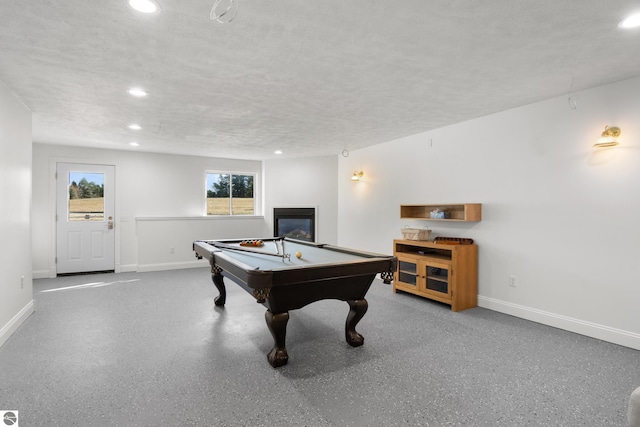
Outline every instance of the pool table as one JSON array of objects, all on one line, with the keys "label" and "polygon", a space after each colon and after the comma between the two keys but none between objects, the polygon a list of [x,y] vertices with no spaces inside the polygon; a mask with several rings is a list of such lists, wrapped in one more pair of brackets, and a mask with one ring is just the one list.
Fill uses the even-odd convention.
[{"label": "pool table", "polygon": [[215,306],[224,306],[226,298],[224,277],[231,279],[267,308],[265,315],[267,326],[274,338],[274,346],[267,356],[269,363],[275,368],[288,364],[288,356],[285,344],[286,328],[290,310],[298,309],[316,301],[327,299],[335,299],[347,302],[350,308],[346,321],[345,334],[347,343],[355,347],[363,344],[365,338],[354,329],[367,311],[368,305],[365,295],[378,272],[386,284],[391,282],[397,263],[395,256],[382,255],[328,245],[283,238],[260,239],[200,240],[193,242],[193,249],[197,258],[210,260],[212,280],[220,294],[214,300]]}]

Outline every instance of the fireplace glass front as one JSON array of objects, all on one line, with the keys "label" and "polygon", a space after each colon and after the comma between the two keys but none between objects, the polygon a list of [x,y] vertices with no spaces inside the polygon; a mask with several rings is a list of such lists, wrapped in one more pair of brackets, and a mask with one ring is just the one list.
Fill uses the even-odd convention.
[{"label": "fireplace glass front", "polygon": [[274,208],[274,237],[287,237],[295,239],[313,242],[315,241],[315,208]]}]

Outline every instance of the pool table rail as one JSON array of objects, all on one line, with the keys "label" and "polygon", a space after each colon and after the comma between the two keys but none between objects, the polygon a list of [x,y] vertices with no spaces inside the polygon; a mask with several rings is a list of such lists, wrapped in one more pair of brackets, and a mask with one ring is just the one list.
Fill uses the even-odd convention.
[{"label": "pool table rail", "polygon": [[[393,273],[397,267],[397,261],[395,257],[360,251],[324,244],[320,244],[289,239],[284,240],[317,248],[360,257],[360,259],[345,261],[338,264],[329,261],[292,266],[286,263],[276,267],[266,269],[247,264],[235,257],[233,251],[226,251],[213,245],[213,241],[194,241],[193,249],[199,259],[206,258],[212,265],[216,265],[223,270],[223,274],[232,276],[231,278],[246,283],[249,288],[256,289],[272,288],[278,286],[289,286],[294,284],[317,281],[326,278],[326,268],[330,266],[333,278],[338,277],[350,277],[368,274],[373,268],[384,274],[388,272]],[[224,243],[235,242],[220,240]]]}]

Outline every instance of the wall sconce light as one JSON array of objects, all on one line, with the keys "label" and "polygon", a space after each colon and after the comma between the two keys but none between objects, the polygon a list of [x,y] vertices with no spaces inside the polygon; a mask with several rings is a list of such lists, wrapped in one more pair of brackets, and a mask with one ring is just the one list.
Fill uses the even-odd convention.
[{"label": "wall sconce light", "polygon": [[619,143],[617,139],[622,131],[617,127],[613,127],[605,126],[605,129],[594,145],[594,147],[612,147],[618,145]]},{"label": "wall sconce light", "polygon": [[360,181],[360,180],[364,174],[363,171],[354,171],[353,176],[352,174],[351,180],[355,182],[356,181]]}]

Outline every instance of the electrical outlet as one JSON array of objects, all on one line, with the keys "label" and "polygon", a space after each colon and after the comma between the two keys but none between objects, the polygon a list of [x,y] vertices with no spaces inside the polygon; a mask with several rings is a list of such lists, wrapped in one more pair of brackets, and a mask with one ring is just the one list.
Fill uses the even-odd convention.
[{"label": "electrical outlet", "polygon": [[171,254],[175,254],[175,249],[176,248],[172,247],[170,248],[169,249],[169,253]]},{"label": "electrical outlet", "polygon": [[515,276],[514,275],[510,275],[509,278],[509,287],[513,287],[513,288],[517,287],[517,281]]}]

